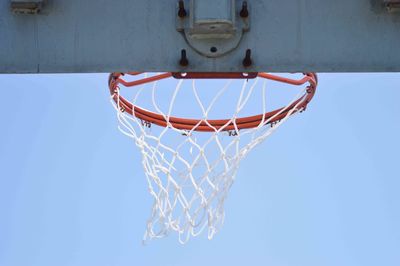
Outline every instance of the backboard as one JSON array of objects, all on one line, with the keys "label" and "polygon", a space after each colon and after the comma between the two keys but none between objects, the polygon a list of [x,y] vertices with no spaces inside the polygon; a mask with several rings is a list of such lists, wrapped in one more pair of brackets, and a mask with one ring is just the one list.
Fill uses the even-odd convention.
[{"label": "backboard", "polygon": [[[45,73],[155,71],[197,72],[202,71],[235,72],[253,71],[286,72],[323,72],[400,71],[400,12],[396,12],[399,0],[338,0],[332,1],[310,0],[221,0],[217,1],[205,0],[163,0],[115,0],[111,1],[99,0],[0,0],[0,73]],[[246,51],[249,61],[245,64]]]}]

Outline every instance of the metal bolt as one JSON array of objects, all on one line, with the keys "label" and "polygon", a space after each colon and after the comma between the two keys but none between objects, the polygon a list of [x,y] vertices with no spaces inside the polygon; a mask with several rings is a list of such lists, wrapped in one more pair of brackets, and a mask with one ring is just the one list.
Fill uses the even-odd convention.
[{"label": "metal bolt", "polygon": [[186,17],[187,13],[184,6],[184,1],[182,0],[179,1],[179,6],[178,15],[181,19],[182,18]]},{"label": "metal bolt", "polygon": [[247,1],[244,1],[242,4],[242,8],[240,12],[240,17],[245,18],[247,18],[249,15],[248,6]]},{"label": "metal bolt", "polygon": [[243,63],[242,61],[244,67],[248,67],[252,65],[251,53],[251,49],[247,49],[246,52],[245,58],[243,59]]},{"label": "metal bolt", "polygon": [[189,62],[187,58],[186,51],[187,50],[183,49],[181,51],[181,57],[179,63],[182,66],[186,66],[190,63]]}]

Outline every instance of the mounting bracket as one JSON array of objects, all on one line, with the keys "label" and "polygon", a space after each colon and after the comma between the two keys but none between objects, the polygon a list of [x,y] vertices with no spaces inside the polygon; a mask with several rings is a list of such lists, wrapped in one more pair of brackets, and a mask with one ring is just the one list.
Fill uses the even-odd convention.
[{"label": "mounting bracket", "polygon": [[400,11],[400,0],[383,0],[383,2],[386,7],[389,11]]},{"label": "mounting bracket", "polygon": [[249,30],[250,26],[249,19],[250,16],[247,1],[241,0],[181,0],[177,2],[176,23],[176,29],[183,34],[186,41],[195,51],[204,56],[213,58],[221,56],[228,53],[236,48],[239,44],[245,32]]},{"label": "mounting bracket", "polygon": [[12,11],[17,14],[35,14],[40,13],[46,1],[47,0],[11,0],[10,6]]}]

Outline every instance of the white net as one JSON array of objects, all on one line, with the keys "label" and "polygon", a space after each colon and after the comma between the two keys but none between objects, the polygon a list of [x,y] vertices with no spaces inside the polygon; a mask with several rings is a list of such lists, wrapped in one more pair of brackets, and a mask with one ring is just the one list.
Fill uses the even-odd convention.
[{"label": "white net", "polygon": [[[151,93],[146,101],[149,108],[162,115],[167,123],[168,127],[160,127],[131,115],[124,111],[119,100],[115,103],[120,131],[132,139],[141,152],[144,171],[147,178],[149,191],[154,200],[151,215],[148,221],[144,240],[163,237],[174,231],[178,233],[180,242],[185,243],[193,236],[199,235],[202,231],[207,230],[209,239],[213,238],[224,222],[224,203],[230,188],[234,181],[237,170],[242,159],[255,147],[269,136],[295,112],[300,111],[304,93],[304,89],[284,108],[272,117],[263,117],[257,127],[246,129],[239,129],[236,123],[237,118],[244,112],[246,106],[255,107],[254,100],[258,102],[258,112],[263,114],[267,112],[266,90],[267,80],[256,79],[250,82],[246,80],[235,81],[229,80],[218,90],[214,91],[213,96],[208,95],[206,105],[199,92],[206,94],[207,88],[198,89],[196,80],[185,81],[180,79],[171,91],[170,97],[157,97],[157,88],[163,90],[156,81],[146,91]],[[184,83],[189,84],[189,88],[185,90],[183,100],[186,105],[186,113],[193,114],[197,109],[201,114],[201,120],[214,130],[210,132],[196,132],[194,125],[192,130],[182,130],[177,128],[168,120],[178,108],[178,99]],[[217,128],[213,127],[208,121],[213,110],[220,112],[225,103],[220,99],[233,103],[229,122],[224,126]],[[135,106],[143,95],[144,86],[133,96],[132,102]],[[236,98],[224,95],[227,91],[235,89],[238,93]],[[287,114],[277,122],[271,124],[275,117],[284,113]],[[242,82],[237,88],[232,88],[232,82]],[[193,101],[189,103],[187,93],[191,92]],[[235,129],[226,131],[226,127],[233,124]],[[119,87],[115,93],[120,94]],[[300,101],[296,101],[299,97],[303,97]]]}]

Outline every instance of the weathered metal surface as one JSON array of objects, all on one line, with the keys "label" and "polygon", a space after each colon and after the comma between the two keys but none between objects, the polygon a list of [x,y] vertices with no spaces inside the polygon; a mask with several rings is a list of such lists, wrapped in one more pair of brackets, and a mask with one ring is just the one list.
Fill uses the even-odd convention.
[{"label": "weathered metal surface", "polygon": [[[48,0],[41,12],[35,15],[14,14],[11,10],[9,1],[0,1],[0,73],[30,73],[148,71],[209,71],[229,72],[238,71],[309,72],[313,71],[324,72],[400,71],[400,16],[399,12],[388,12],[383,0],[338,0],[332,1],[310,0],[248,0],[248,11],[251,28],[243,37],[237,48],[222,57],[214,58],[207,58],[194,51],[186,42],[183,33],[176,31],[177,0],[52,0]],[[251,49],[251,65],[247,68],[243,66],[243,59],[247,49]],[[182,49],[186,50],[189,65],[183,67],[180,63]]]}]

